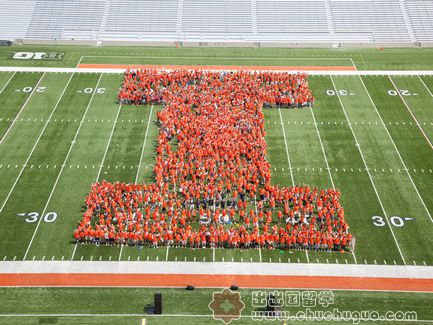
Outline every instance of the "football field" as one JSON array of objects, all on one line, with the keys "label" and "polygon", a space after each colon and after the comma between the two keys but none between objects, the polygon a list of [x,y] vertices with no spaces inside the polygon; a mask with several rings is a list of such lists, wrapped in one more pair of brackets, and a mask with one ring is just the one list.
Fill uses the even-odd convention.
[{"label": "football field", "polygon": [[[433,157],[432,152],[433,130],[433,77],[388,75],[372,76],[350,76],[310,75],[309,83],[315,98],[313,109],[264,109],[268,148],[267,157],[271,165],[273,183],[287,186],[304,184],[321,188],[334,187],[340,189],[346,217],[356,241],[354,254],[306,251],[202,249],[198,250],[162,247],[157,249],[112,246],[76,245],[73,241],[73,232],[84,210],[84,200],[92,183],[100,180],[151,183],[158,127],[155,116],[162,106],[120,106],[115,99],[122,80],[122,75],[116,73],[0,72],[0,220],[0,259],[6,261],[16,260],[171,261],[306,263],[433,265],[433,218]],[[133,60],[106,58],[81,59],[86,63],[142,63]],[[354,61],[339,59],[329,65],[351,65]],[[171,64],[186,64],[179,58],[172,58]],[[264,64],[259,58],[254,64]],[[315,58],[315,66],[321,58]]]}]

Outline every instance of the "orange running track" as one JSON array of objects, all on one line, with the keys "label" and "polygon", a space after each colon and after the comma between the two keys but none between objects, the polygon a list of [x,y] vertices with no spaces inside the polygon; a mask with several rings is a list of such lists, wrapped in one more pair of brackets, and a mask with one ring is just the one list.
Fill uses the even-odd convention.
[{"label": "orange running track", "polygon": [[143,68],[156,69],[163,69],[172,70],[177,69],[200,70],[227,71],[235,70],[252,71],[356,71],[355,66],[225,66],[193,65],[195,66],[187,65],[134,65],[112,64],[79,64],[77,68],[102,69],[120,69],[124,70],[129,69],[139,69]]},{"label": "orange running track", "polygon": [[199,287],[229,287],[234,284],[242,288],[287,288],[353,290],[386,291],[408,291],[433,292],[433,279],[390,278],[346,277],[314,276],[254,275],[221,275],[179,274],[107,274],[81,273],[77,274],[53,273],[30,273],[20,274],[15,273],[11,274],[0,274],[0,286],[55,287],[184,287],[188,285]]}]

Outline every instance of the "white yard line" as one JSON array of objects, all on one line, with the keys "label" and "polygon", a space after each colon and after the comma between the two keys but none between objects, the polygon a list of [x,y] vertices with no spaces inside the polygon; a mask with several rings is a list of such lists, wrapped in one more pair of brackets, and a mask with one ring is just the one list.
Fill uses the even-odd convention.
[{"label": "white yard line", "polygon": [[[311,107],[310,109],[313,120],[319,140],[324,158],[327,169],[332,186],[335,191],[335,186],[332,175],[330,166],[329,165],[327,157],[323,144],[318,127],[315,117],[313,108]],[[357,264],[357,261],[354,250],[352,253],[352,255],[353,257],[356,264]]]},{"label": "white yard line", "polygon": [[433,219],[428,209],[417,188],[405,163],[392,137],[387,128],[385,123],[382,118],[369,92],[366,86],[361,77],[359,77],[364,88],[374,108],[374,109],[378,116],[396,152],[413,186],[420,200],[432,222],[433,222]]},{"label": "white yard line", "polygon": [[343,103],[342,102],[336,86],[332,77],[332,75],[330,78],[337,95],[338,99],[343,111],[351,131],[357,146],[359,152],[366,169],[368,175],[373,188],[385,217],[389,228],[403,262],[406,266],[406,262],[403,255],[394,233],[394,232],[389,221],[389,219],[379,195],[365,159],[354,131],[352,127],[347,114]]},{"label": "white yard line", "polygon": [[[103,157],[101,161],[97,176],[95,181],[98,182],[101,174],[106,157],[114,132],[120,112],[122,105],[121,103],[118,108],[118,110],[112,128],[104,153]],[[73,260],[76,252],[77,246],[77,242],[74,246],[74,249],[71,258],[71,260]]]},{"label": "white yard line", "polygon": [[[141,164],[144,153],[145,148],[146,144],[146,141],[148,134],[150,123],[152,116],[154,104],[153,106],[152,104],[148,120],[145,134],[142,148],[140,158],[136,175],[135,179],[135,183],[139,182],[138,181],[139,176],[141,168]],[[121,246],[118,259],[120,261],[122,256],[124,245],[121,245]],[[167,246],[167,260],[168,258],[168,250],[169,248],[167,244]]]},{"label": "white yard line", "polygon": [[165,260],[168,261],[169,253],[169,246],[167,243],[166,250],[166,255]]},{"label": "white yard line", "polygon": [[22,174],[33,154],[33,153],[37,146],[49,123],[52,117],[56,111],[60,102],[74,75],[75,74],[72,74],[62,92],[59,98],[46,122],[35,143],[23,166],[6,198],[3,204],[0,209],[0,214],[1,214],[10,197],[16,186]]},{"label": "white yard line", "polygon": [[353,58],[350,58],[352,64],[356,71],[357,70],[358,70],[353,60]]},{"label": "white yard line", "polygon": [[421,82],[424,86],[430,95],[432,98],[433,96],[433,95],[429,88],[428,87],[419,75],[418,76],[418,77]]},{"label": "white yard line", "polygon": [[291,177],[292,186],[295,186],[295,182],[294,179],[293,174],[290,157],[289,154],[288,147],[286,139],[286,135],[284,125],[280,108],[278,108],[280,119],[282,129],[283,133],[284,140],[286,152],[288,163],[289,168]]},{"label": "white yard line", "polygon": [[143,143],[141,154],[139,162],[136,176],[135,181],[136,184],[138,181],[139,176],[141,167],[142,159],[143,157],[146,144],[146,141],[148,134],[150,123],[152,116],[154,104],[153,106],[152,104],[148,119],[147,126]]},{"label": "white yard line", "polygon": [[12,123],[11,123],[1,139],[0,140],[0,144],[2,144],[2,143],[12,129],[16,121],[19,117],[24,109],[27,105],[27,104],[30,100],[38,87],[40,83],[45,75],[45,71],[40,78],[37,83],[33,88],[33,89],[28,97],[17,114],[12,120]]},{"label": "white yard line", "polygon": [[326,154],[323,144],[318,127],[315,117],[314,112],[312,107],[309,109],[311,113],[313,120],[320,144],[324,158],[325,162],[328,172],[329,176],[333,189],[335,189],[335,186],[331,172],[331,168],[329,166],[328,160]]},{"label": "white yard line", "polygon": [[418,121],[407,103],[404,99],[402,95],[392,79],[391,76],[388,76],[388,77],[396,91],[400,98],[404,104],[406,108],[414,120],[419,129],[430,146],[431,149],[433,149],[433,146],[431,142],[426,134],[422,128],[420,123]]},{"label": "white yard line", "polygon": [[[41,216],[44,216],[59,181],[67,161],[76,141],[84,121],[88,111],[90,107],[99,84],[103,74],[101,74],[98,79],[98,80],[94,89],[90,100],[87,106],[78,128],[72,141],[66,156],[57,177],[49,196],[42,213],[41,212]],[[40,217],[37,224],[28,246],[24,255],[23,260],[25,260],[38,230],[40,225],[43,218]]]},{"label": "white yard line", "polygon": [[117,123],[118,117],[119,116],[122,105],[121,103],[118,108],[118,109],[109,138],[105,150],[98,172],[96,179],[96,182],[98,182],[100,177],[107,154],[111,143],[112,137],[114,133],[115,128]]},{"label": "white yard line", "polygon": [[4,86],[0,91],[0,95],[4,90],[5,88],[6,90],[6,88],[15,75],[16,74],[16,70],[8,80]]}]

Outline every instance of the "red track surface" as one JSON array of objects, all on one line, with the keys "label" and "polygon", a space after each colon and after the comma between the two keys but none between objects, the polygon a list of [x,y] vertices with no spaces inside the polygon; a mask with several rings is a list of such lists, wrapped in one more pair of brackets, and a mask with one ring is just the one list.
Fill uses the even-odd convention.
[{"label": "red track surface", "polygon": [[199,287],[228,287],[234,283],[242,288],[303,288],[348,290],[397,291],[414,291],[433,292],[433,279],[387,278],[350,277],[308,276],[248,275],[208,275],[184,274],[67,274],[31,273],[33,274],[0,274],[0,286],[48,286],[71,287],[77,286],[102,287],[184,287],[189,284]]},{"label": "red track surface", "polygon": [[217,66],[197,65],[193,66],[189,65],[138,65],[106,64],[79,64],[77,68],[102,69],[138,69],[142,68],[161,69],[183,69],[206,70],[222,70],[220,71],[229,70],[235,70],[254,71],[258,70],[269,71],[356,71],[356,68],[353,66],[223,66],[219,65]]}]

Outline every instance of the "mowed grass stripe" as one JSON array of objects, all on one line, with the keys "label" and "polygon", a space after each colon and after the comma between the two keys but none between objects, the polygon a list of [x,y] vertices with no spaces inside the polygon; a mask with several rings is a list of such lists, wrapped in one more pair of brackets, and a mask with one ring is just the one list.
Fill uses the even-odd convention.
[{"label": "mowed grass stripe", "polygon": [[[395,261],[401,265],[402,261],[389,229],[385,228],[377,229],[371,222],[372,216],[379,215],[382,211],[367,173],[363,172],[347,172],[341,173],[335,172],[333,176],[336,188],[340,190],[342,203],[345,210],[345,215],[350,227],[350,231],[356,236],[356,247],[355,252],[359,263],[365,260],[372,264],[374,260],[383,262],[384,260]],[[347,123],[335,128],[331,128],[325,125],[327,121],[342,121],[346,120],[336,95],[332,96],[327,95],[327,90],[335,90],[330,77],[309,77],[309,83],[313,90],[316,99],[314,107],[315,116],[330,167],[340,169],[352,167],[365,169],[365,167],[357,148],[351,131]]]},{"label": "mowed grass stripe", "polygon": [[[49,123],[28,163],[30,167],[24,170],[17,184],[15,189],[0,216],[9,227],[0,229],[0,256],[15,256],[19,259],[23,257],[35,229],[37,220],[31,223],[25,222],[23,216],[17,216],[17,213],[26,213],[35,212],[40,214],[43,210],[59,172],[78,127],[78,124],[68,123]],[[78,92],[87,87],[95,87],[99,75],[89,74],[78,74],[73,77],[58,106],[51,119],[81,119],[90,100],[90,96]],[[35,167],[40,164],[45,165],[48,161],[57,168],[40,169]]]},{"label": "mowed grass stripe", "polygon": [[414,76],[400,77],[396,76],[391,78],[394,83],[401,92],[402,97],[419,123],[419,127],[424,131],[430,142],[433,142],[433,129],[430,124],[433,120],[433,98],[418,76]]},{"label": "mowed grass stripe", "polygon": [[[150,106],[122,106],[105,160],[100,177],[100,181],[105,180],[113,182],[119,181],[130,183],[134,182],[141,155],[144,138],[148,124],[148,119],[150,112]],[[75,260],[91,260],[118,260],[121,248],[118,246],[114,246],[78,245],[74,257]],[[131,248],[131,254],[135,256],[141,252],[136,248]],[[128,121],[134,121],[134,123],[128,123]]]},{"label": "mowed grass stripe", "polygon": [[[433,174],[429,173],[427,169],[433,169],[433,158],[432,151],[401,100],[398,96],[388,96],[388,90],[392,89],[392,85],[387,77],[362,77],[368,90],[371,95],[382,118],[387,126],[389,132],[408,169],[412,176],[414,182],[427,208],[431,214],[433,210],[433,190],[432,186]],[[410,126],[403,128],[396,124],[397,122],[400,124],[404,123]],[[430,219],[427,213],[423,213],[423,219]]]},{"label": "mowed grass stripe", "polygon": [[[65,260],[70,258],[73,250],[72,237],[74,229],[82,217],[82,211],[86,195],[89,191],[91,186],[96,180],[109,138],[119,106],[115,101],[115,94],[118,88],[119,76],[103,75],[98,85],[98,89],[105,89],[104,93],[95,93],[86,116],[85,121],[99,119],[108,123],[88,123],[84,122],[80,130],[76,143],[73,147],[56,189],[47,208],[48,211],[54,211],[59,215],[54,223],[41,223],[30,250],[27,257],[40,259],[44,256],[50,259],[54,256],[58,261],[63,256]],[[75,167],[69,169],[69,165]]]},{"label": "mowed grass stripe", "polygon": [[[46,122],[40,123],[32,123],[29,125],[21,123],[15,124],[6,140],[0,146],[0,164],[4,165],[0,170],[0,178],[1,182],[0,191],[0,208],[2,207],[10,191],[30,153]],[[65,74],[46,74],[40,84],[40,86],[48,87],[44,93],[36,93],[28,102],[28,109],[23,111],[20,118],[25,119],[41,119],[46,120],[54,109],[57,101],[69,79],[69,75]],[[10,164],[10,168],[6,167]]]},{"label": "mowed grass stripe", "polygon": [[[432,264],[431,254],[426,254],[424,248],[432,246],[428,235],[433,230],[430,222],[421,217],[426,213],[410,178],[406,173],[398,173],[397,169],[404,170],[404,166],[387,132],[385,127],[366,126],[353,125],[352,121],[362,121],[371,122],[377,119],[378,115],[359,77],[352,77],[333,77],[336,87],[340,90],[344,90],[355,95],[340,96],[348,117],[358,141],[364,157],[369,169],[382,168],[395,171],[387,173],[371,173],[371,175],[387,215],[379,214],[384,223],[393,216],[403,217],[415,217],[415,222],[405,222],[403,226],[399,227],[389,224],[393,229],[398,243],[406,260],[410,264],[414,259],[419,265],[426,261]],[[374,222],[379,225],[383,222]],[[386,227],[383,225],[376,228]]]},{"label": "mowed grass stripe", "polygon": [[1,140],[11,124],[13,123],[13,120],[26,101],[31,95],[33,91],[26,91],[34,88],[42,76],[42,73],[16,73],[4,90],[0,95],[0,101],[2,104],[0,107],[0,140]]}]

